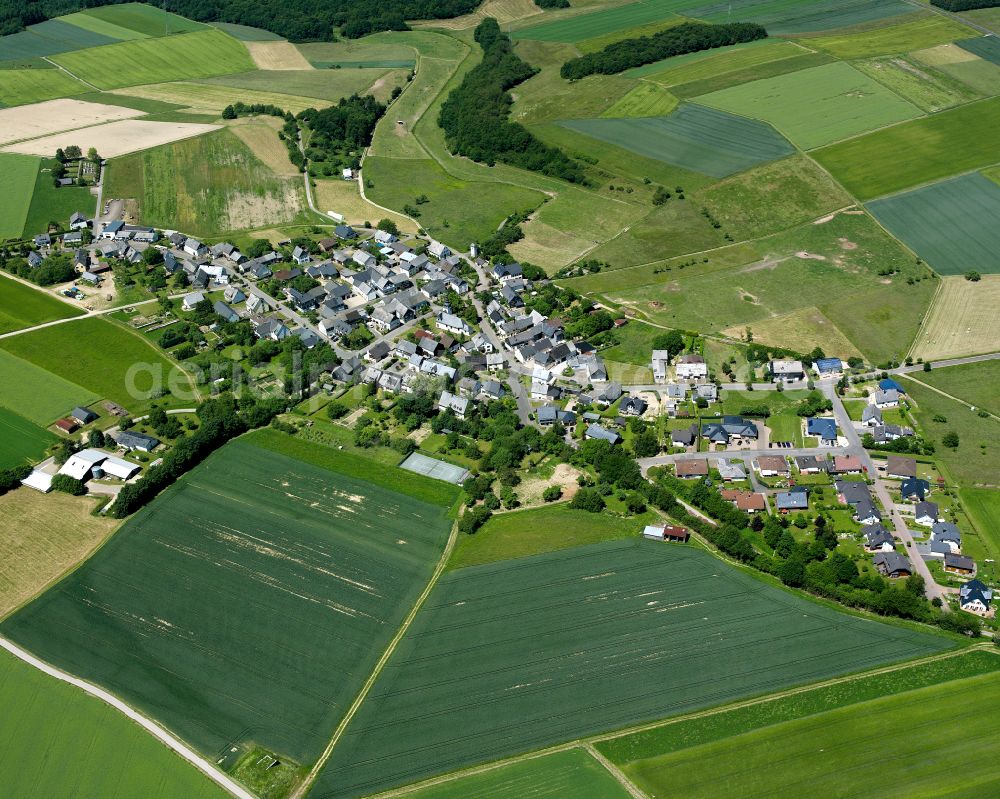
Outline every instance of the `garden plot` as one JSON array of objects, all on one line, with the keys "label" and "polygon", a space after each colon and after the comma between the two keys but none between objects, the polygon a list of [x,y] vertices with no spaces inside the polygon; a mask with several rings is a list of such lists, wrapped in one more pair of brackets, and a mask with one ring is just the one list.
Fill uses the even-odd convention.
[{"label": "garden plot", "polygon": [[603,544],[445,573],[329,759],[313,791],[319,796],[344,798],[365,795],[436,774],[622,726],[945,649],[951,644],[944,638],[850,616],[756,580],[699,549],[636,540]]},{"label": "garden plot", "polygon": [[983,273],[1000,274],[1000,185],[978,173],[972,173],[898,195],[868,203],[869,210],[885,227],[940,274],[957,275],[973,270]]},{"label": "garden plot", "polygon": [[46,660],[106,688],[176,732],[202,752],[212,756],[230,743],[251,741],[301,763],[315,759],[432,572],[450,528],[446,508],[255,446],[250,438],[229,443],[139,513],[87,563],[3,624],[3,633]]},{"label": "garden plot", "polygon": [[85,152],[93,146],[104,157],[115,157],[190,138],[219,129],[219,126],[199,123],[159,122],[134,119],[130,119],[78,129],[20,142],[5,147],[3,151],[34,155],[49,155],[57,149],[73,145],[79,146]]},{"label": "garden plot", "polygon": [[715,177],[724,177],[763,162],[777,159],[791,154],[794,150],[785,139],[767,124],[698,105],[684,104],[670,116],[632,119],[594,119],[568,120],[558,123],[564,127],[623,148],[643,156]]},{"label": "garden plot", "polygon": [[[144,112],[120,106],[86,102],[72,99],[57,99],[13,108],[0,109],[0,145],[23,140],[38,138],[62,131],[69,131],[108,122],[142,116]],[[54,152],[54,148],[41,153],[50,157]]]}]

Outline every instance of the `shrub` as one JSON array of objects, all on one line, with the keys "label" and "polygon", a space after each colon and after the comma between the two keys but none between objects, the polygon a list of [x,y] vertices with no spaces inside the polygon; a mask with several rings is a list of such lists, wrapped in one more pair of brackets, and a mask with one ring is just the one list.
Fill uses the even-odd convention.
[{"label": "shrub", "polygon": [[557,485],[553,485],[546,488],[543,492],[542,497],[545,502],[552,502],[561,498],[562,494],[562,488]]},{"label": "shrub", "polygon": [[84,484],[79,480],[63,474],[58,474],[53,477],[52,484],[52,489],[58,491],[77,496],[86,494],[87,490]]}]

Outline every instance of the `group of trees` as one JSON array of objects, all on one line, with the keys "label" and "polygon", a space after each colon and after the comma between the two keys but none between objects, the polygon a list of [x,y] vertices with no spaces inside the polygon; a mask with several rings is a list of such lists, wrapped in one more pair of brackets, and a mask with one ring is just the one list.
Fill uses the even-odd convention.
[{"label": "group of trees", "polygon": [[492,166],[498,161],[576,183],[583,183],[585,179],[581,167],[558,149],[545,145],[523,126],[508,120],[512,99],[508,90],[534,75],[536,70],[519,58],[513,51],[509,37],[501,31],[495,18],[487,18],[476,28],[475,39],[483,49],[483,59],[448,96],[441,109],[438,121],[444,131],[448,147],[452,152]]},{"label": "group of trees", "polygon": [[[387,30],[408,30],[406,19],[434,19],[454,17],[474,11],[479,0],[284,0],[280,2],[253,0],[216,0],[206,3],[195,0],[172,0],[168,5],[170,11],[197,21],[237,23],[270,30],[292,41],[331,40],[338,29],[344,37],[357,38],[373,32]],[[89,7],[114,4],[128,0],[0,0],[0,35],[18,32],[28,26],[59,15]]]},{"label": "group of trees", "polygon": [[933,5],[951,12],[958,12],[986,8],[990,8],[1000,6],[1000,0],[930,0]]},{"label": "group of trees", "polygon": [[609,45],[602,50],[569,60],[562,65],[560,73],[563,78],[574,80],[593,74],[616,74],[628,69],[674,56],[766,38],[768,33],[763,26],[753,23],[712,24],[697,22],[690,22],[669,28],[653,35],[622,40]]},{"label": "group of trees", "polygon": [[18,254],[11,254],[7,255],[0,253],[0,267],[22,278],[41,286],[48,286],[70,281],[76,279],[76,273],[68,255],[60,254],[50,255],[38,266],[33,268],[29,266],[25,258]]}]

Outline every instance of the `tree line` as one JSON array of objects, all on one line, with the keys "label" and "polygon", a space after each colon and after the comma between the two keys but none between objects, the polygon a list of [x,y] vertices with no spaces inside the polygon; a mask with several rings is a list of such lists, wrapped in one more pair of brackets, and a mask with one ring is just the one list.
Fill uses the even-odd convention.
[{"label": "tree line", "polygon": [[[200,22],[223,22],[241,24],[269,30],[295,42],[316,40],[327,41],[335,39],[335,31],[348,38],[358,38],[373,32],[389,30],[409,30],[406,19],[438,19],[449,18],[472,12],[480,0],[284,0],[277,2],[254,0],[216,0],[208,4],[197,0],[172,0],[166,5],[169,11]],[[30,25],[64,14],[95,6],[111,5],[131,0],[0,0],[0,35],[15,33]],[[149,3],[160,7],[159,1]]]},{"label": "tree line", "polygon": [[948,11],[955,12],[986,8],[990,8],[1000,6],[1000,0],[931,0],[931,4]]},{"label": "tree line", "polygon": [[500,162],[577,183],[585,182],[582,168],[562,152],[541,142],[523,126],[508,120],[512,99],[508,90],[533,76],[537,71],[518,57],[513,51],[509,37],[502,33],[496,20],[488,17],[476,28],[475,39],[483,49],[483,59],[450,94],[441,109],[438,122],[444,131],[448,147],[452,152],[492,166]]},{"label": "tree line", "polygon": [[604,49],[569,60],[562,65],[560,73],[564,79],[575,80],[594,74],[613,74],[678,55],[763,39],[768,35],[764,27],[754,23],[743,23],[715,24],[691,22],[672,27],[653,35],[622,40],[608,45]]}]

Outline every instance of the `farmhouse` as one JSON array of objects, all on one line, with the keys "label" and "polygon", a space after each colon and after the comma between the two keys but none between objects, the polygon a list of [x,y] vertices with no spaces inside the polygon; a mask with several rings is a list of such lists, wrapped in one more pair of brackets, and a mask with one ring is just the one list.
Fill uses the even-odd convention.
[{"label": "farmhouse", "polygon": [[805,371],[802,362],[798,360],[773,360],[769,362],[769,372],[772,382],[790,382],[803,380],[805,377]]},{"label": "farmhouse", "polygon": [[990,611],[990,605],[992,598],[992,590],[983,583],[977,579],[973,579],[963,585],[959,590],[959,604],[962,610],[982,616],[987,616]]},{"label": "farmhouse", "polygon": [[883,576],[896,579],[897,578],[909,577],[911,573],[911,567],[909,562],[906,558],[899,554],[894,552],[881,552],[876,554],[873,560],[874,565]]},{"label": "farmhouse", "polygon": [[698,478],[707,477],[709,473],[709,467],[707,459],[704,458],[688,459],[676,461],[676,476],[679,478]]},{"label": "farmhouse", "polygon": [[682,543],[686,543],[689,539],[690,533],[686,528],[670,525],[649,525],[644,528],[643,537],[647,539]]},{"label": "farmhouse", "polygon": [[743,491],[732,489],[724,489],[719,493],[723,499],[730,502],[738,509],[748,513],[755,513],[767,510],[767,506],[766,495],[762,493]]},{"label": "farmhouse", "polygon": [[754,464],[757,471],[763,477],[770,477],[781,476],[786,477],[790,475],[790,469],[786,460],[783,456],[773,456],[767,455],[758,457]]},{"label": "farmhouse", "polygon": [[81,425],[85,425],[94,421],[98,418],[97,414],[90,410],[89,409],[77,406],[71,412],[70,416]]},{"label": "farmhouse", "polygon": [[97,449],[84,449],[70,457],[57,473],[85,482],[92,478],[100,479],[105,476],[113,477],[124,480],[129,479],[141,470],[138,465],[111,456],[110,454]]},{"label": "farmhouse", "polygon": [[71,418],[58,419],[54,424],[54,426],[61,431],[67,434],[71,434],[77,430],[79,426],[75,420]]},{"label": "farmhouse", "polygon": [[707,378],[708,370],[705,360],[701,355],[693,354],[681,355],[677,360],[675,370],[677,379],[684,380],[695,380]]},{"label": "farmhouse", "polygon": [[144,452],[150,452],[160,444],[160,441],[154,437],[142,433],[126,430],[117,432],[113,437],[117,445],[126,450],[136,450]]}]

